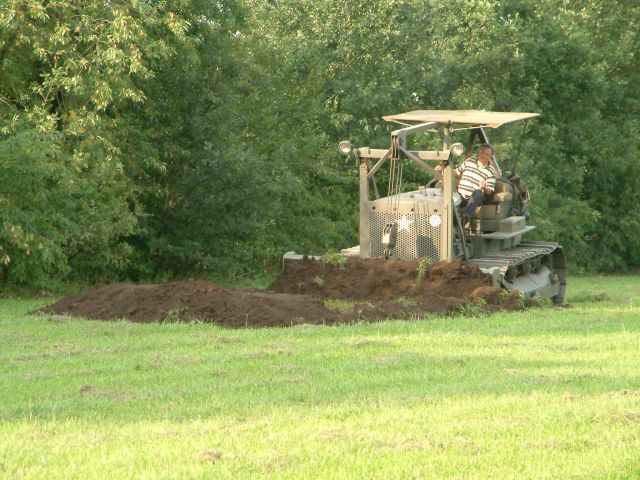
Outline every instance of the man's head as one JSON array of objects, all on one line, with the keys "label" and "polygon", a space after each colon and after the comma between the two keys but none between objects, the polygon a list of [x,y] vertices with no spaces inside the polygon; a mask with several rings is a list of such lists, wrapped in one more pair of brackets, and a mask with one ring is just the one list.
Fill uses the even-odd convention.
[{"label": "man's head", "polygon": [[485,166],[490,164],[493,152],[493,148],[491,144],[486,143],[481,145],[480,146],[478,152],[478,162]]}]

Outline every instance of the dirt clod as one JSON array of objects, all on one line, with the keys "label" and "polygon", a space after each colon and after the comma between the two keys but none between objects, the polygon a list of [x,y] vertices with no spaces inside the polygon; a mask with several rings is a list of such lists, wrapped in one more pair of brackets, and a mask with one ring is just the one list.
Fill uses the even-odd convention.
[{"label": "dirt clod", "polygon": [[457,262],[437,262],[430,265],[421,265],[419,260],[410,261],[350,258],[346,265],[335,265],[309,259],[289,264],[267,291],[229,289],[204,281],[194,281],[139,285],[118,284],[104,285],[64,299],[54,304],[43,308],[41,312],[54,315],[69,315],[102,320],[125,319],[136,322],[202,321],[232,328],[289,326],[307,324],[331,324],[377,320],[386,318],[407,319],[432,314],[448,315],[458,312],[467,304],[479,305],[484,311],[521,309],[524,305],[516,291],[508,293],[491,285],[491,278],[474,266]]}]

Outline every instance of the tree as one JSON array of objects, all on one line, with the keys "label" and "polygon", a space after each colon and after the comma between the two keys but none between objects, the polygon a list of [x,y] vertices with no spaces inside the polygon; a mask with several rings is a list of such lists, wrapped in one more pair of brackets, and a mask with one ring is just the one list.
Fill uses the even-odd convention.
[{"label": "tree", "polygon": [[149,79],[155,74],[146,65],[150,59],[166,58],[173,53],[173,45],[185,44],[184,30],[186,23],[172,11],[159,4],[140,2],[120,3],[19,1],[5,1],[0,9],[0,116],[3,126],[0,138],[0,166],[4,170],[0,182],[4,275],[13,281],[42,284],[49,275],[70,273],[99,277],[121,269],[126,263],[131,250],[122,238],[136,231],[139,212],[135,196],[136,186],[129,178],[143,171],[156,170],[163,167],[153,155],[140,156],[142,152],[153,152],[153,148],[137,149],[148,141],[135,136],[122,112],[144,101],[144,94],[135,84],[136,79]]}]

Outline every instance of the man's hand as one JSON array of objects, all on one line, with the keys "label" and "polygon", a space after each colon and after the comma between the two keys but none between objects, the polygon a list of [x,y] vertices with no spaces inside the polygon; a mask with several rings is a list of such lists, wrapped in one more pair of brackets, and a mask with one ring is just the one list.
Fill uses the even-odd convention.
[{"label": "man's hand", "polygon": [[444,169],[445,168],[441,165],[436,165],[434,169],[439,172],[442,172]]}]

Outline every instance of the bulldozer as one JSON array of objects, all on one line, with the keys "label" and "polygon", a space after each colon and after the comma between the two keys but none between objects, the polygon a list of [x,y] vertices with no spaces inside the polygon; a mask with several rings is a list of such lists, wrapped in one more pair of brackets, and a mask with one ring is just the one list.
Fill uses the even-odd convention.
[{"label": "bulldozer", "polygon": [[[496,180],[494,191],[477,207],[470,218],[463,220],[461,208],[462,198],[458,192],[454,170],[460,162],[471,157],[475,145],[490,143],[486,131],[517,122],[524,122],[522,137],[526,130],[527,122],[540,116],[536,113],[520,112],[499,112],[472,110],[419,110],[381,117],[402,127],[391,132],[391,143],[389,149],[356,148],[348,141],[339,142],[339,151],[345,155],[355,155],[359,172],[359,245],[342,250],[342,255],[366,258],[395,258],[405,260],[424,257],[430,261],[460,261],[475,265],[491,277],[494,286],[519,291],[526,298],[548,298],[558,305],[563,304],[566,288],[566,261],[562,246],[554,242],[526,241],[522,238],[536,227],[528,224],[530,194],[524,182],[515,171],[517,156],[510,171],[503,172],[493,151],[490,163],[495,172]],[[404,191],[403,172],[409,162],[427,174],[431,180],[417,190]],[[441,148],[437,150],[414,150],[409,147],[409,138],[419,134],[435,134]],[[376,181],[376,174],[387,167],[387,196],[381,196]],[[284,256],[284,263],[304,257],[288,251]],[[467,137],[466,142],[450,143],[453,135]]]}]

